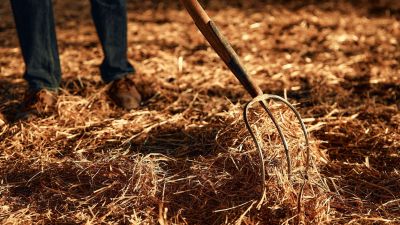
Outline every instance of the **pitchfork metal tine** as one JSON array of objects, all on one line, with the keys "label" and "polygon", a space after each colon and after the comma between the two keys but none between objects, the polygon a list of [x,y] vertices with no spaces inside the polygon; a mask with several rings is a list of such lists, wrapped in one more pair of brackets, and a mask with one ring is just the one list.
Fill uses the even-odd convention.
[{"label": "pitchfork metal tine", "polygon": [[294,106],[285,99],[276,95],[264,94],[259,96],[258,96],[247,103],[244,109],[244,120],[247,128],[256,146],[260,158],[262,170],[262,184],[263,190],[260,202],[263,201],[264,193],[266,192],[266,188],[265,184],[266,176],[265,161],[263,152],[259,141],[250,125],[248,118],[248,113],[251,106],[257,102],[260,102],[262,106],[266,111],[268,115],[274,124],[278,132],[283,144],[287,160],[288,166],[288,179],[291,180],[291,159],[287,142],[282,130],[276,119],[267,105],[266,101],[270,99],[283,103],[289,107],[299,121],[302,131],[304,135],[306,147],[306,163],[304,172],[303,176],[304,178],[304,182],[299,192],[298,197],[298,209],[300,214],[301,206],[301,200],[303,193],[303,191],[308,179],[308,174],[310,155],[309,142],[307,130],[299,112],[295,108]]}]

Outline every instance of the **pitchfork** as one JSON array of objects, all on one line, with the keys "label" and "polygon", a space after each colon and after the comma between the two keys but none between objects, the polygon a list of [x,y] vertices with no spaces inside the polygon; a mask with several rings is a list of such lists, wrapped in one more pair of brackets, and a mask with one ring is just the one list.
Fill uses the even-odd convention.
[{"label": "pitchfork", "polygon": [[292,171],[291,166],[291,159],[287,142],[282,130],[276,119],[268,107],[267,100],[274,100],[285,104],[292,110],[300,123],[303,134],[304,134],[306,147],[306,162],[304,174],[304,183],[301,188],[298,198],[298,205],[300,211],[300,203],[302,196],[304,187],[308,178],[308,170],[310,157],[309,148],[309,143],[307,131],[303,121],[299,113],[292,104],[285,99],[277,95],[265,94],[263,92],[247,73],[243,65],[240,61],[238,56],[226,39],[220,32],[213,21],[210,18],[197,0],[180,0],[193,19],[196,25],[212,47],[232,72],[252,97],[253,99],[245,105],[244,112],[243,114],[246,126],[257,148],[261,162],[262,170],[262,182],[263,192],[261,196],[260,205],[262,202],[266,192],[266,187],[265,183],[266,177],[264,155],[259,142],[249,122],[248,118],[249,108],[255,103],[259,102],[270,118],[278,131],[279,135],[284,147],[288,168],[287,170],[289,179]]}]

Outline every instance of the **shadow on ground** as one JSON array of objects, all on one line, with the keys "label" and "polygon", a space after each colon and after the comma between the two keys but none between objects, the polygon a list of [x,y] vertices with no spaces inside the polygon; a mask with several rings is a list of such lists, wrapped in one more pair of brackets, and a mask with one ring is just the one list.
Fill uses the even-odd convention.
[{"label": "shadow on ground", "polygon": [[23,98],[25,91],[26,86],[22,80],[20,79],[16,79],[13,77],[0,77],[0,113],[2,113],[8,121],[12,121],[14,119],[14,115],[17,113],[20,103]]}]

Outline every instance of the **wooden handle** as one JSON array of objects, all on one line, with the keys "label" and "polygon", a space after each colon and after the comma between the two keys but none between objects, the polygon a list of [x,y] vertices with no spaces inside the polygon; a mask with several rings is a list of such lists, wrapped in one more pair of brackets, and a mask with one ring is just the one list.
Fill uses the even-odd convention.
[{"label": "wooden handle", "polygon": [[214,23],[202,7],[197,0],[181,0],[181,2],[185,7],[188,12],[193,19],[196,25],[207,40],[213,48],[237,78],[249,93],[253,97],[263,94],[261,90],[248,75],[244,67],[240,61],[238,56],[226,39],[219,31]]}]

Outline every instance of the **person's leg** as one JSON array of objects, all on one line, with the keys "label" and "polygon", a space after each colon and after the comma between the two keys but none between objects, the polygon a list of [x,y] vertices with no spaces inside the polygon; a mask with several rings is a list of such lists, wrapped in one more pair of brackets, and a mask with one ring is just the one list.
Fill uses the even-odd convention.
[{"label": "person's leg", "polygon": [[100,67],[102,78],[104,82],[108,83],[122,78],[129,74],[133,74],[135,71],[132,65],[128,62],[127,55],[127,23],[126,0],[91,0],[92,10],[92,15],[103,49],[104,55],[104,59]]},{"label": "person's leg", "polygon": [[56,90],[59,86],[61,81],[61,71],[56,36],[52,6],[52,0],[11,0],[12,8],[19,38],[22,52],[26,67],[26,70],[24,76],[28,83],[31,91],[36,91],[42,89]]}]

